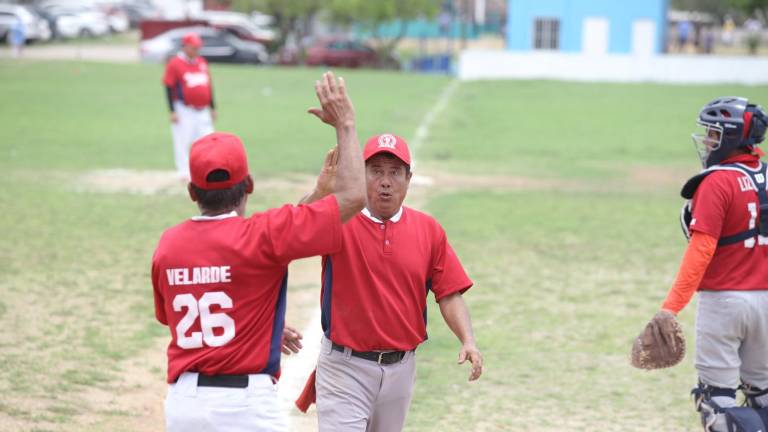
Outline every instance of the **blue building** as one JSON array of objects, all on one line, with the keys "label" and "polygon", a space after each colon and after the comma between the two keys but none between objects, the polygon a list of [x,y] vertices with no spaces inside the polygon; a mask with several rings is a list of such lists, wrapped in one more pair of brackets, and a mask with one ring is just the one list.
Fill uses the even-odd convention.
[{"label": "blue building", "polygon": [[666,23],[668,0],[641,0],[637,1],[617,0],[508,0],[507,49],[517,51],[550,50],[573,53],[600,54],[626,54],[649,55],[658,54],[664,51]]}]

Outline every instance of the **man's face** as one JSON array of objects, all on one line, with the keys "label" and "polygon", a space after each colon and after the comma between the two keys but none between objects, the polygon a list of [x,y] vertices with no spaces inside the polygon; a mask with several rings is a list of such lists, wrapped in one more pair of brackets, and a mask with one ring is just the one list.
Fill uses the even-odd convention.
[{"label": "man's face", "polygon": [[184,53],[190,58],[194,58],[198,56],[199,50],[199,48],[195,46],[191,45],[184,45],[183,48]]},{"label": "man's face", "polygon": [[713,151],[717,150],[720,146],[721,138],[721,132],[717,130],[713,129],[709,129],[707,132],[707,138],[705,142],[709,150],[709,151]]},{"label": "man's face", "polygon": [[368,209],[378,218],[389,219],[399,210],[406,196],[411,176],[405,163],[399,159],[389,154],[377,154],[366,161],[366,178]]}]

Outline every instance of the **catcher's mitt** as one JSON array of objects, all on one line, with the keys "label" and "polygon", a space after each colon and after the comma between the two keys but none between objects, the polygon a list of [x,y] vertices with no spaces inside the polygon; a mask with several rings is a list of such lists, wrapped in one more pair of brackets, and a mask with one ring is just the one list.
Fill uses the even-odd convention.
[{"label": "catcher's mitt", "polygon": [[665,311],[660,311],[652,318],[643,331],[634,341],[631,354],[631,363],[635,368],[650,370],[674,366],[682,360],[685,354],[685,340],[681,327],[672,313]]}]

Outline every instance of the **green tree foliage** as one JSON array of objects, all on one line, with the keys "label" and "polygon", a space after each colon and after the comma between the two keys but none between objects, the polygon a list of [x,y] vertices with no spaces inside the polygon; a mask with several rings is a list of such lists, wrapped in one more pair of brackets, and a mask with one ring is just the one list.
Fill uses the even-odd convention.
[{"label": "green tree foliage", "polygon": [[722,17],[731,11],[735,7],[732,3],[739,0],[671,0],[670,5],[672,9],[691,11],[697,11],[709,13],[717,17]]},{"label": "green tree foliage", "polygon": [[728,0],[728,3],[744,12],[744,14],[748,16],[752,16],[756,14],[762,19],[766,19],[768,16],[768,0]]},{"label": "green tree foliage", "polygon": [[274,24],[278,32],[278,40],[276,41],[278,46],[282,45],[289,36],[293,34],[300,38],[308,34],[310,24],[320,10],[324,7],[328,6],[330,0],[232,0],[231,7],[235,10],[246,12],[250,12],[255,10],[273,16],[275,20]]},{"label": "green tree foliage", "polygon": [[[371,32],[381,66],[385,66],[392,53],[406,33],[408,21],[420,18],[434,18],[440,9],[441,0],[230,0],[232,9],[247,12],[255,10],[271,15],[275,18],[275,26],[279,33],[278,46],[283,44],[292,33],[300,40],[310,33],[312,21],[322,12],[327,12],[330,20],[333,24],[349,27],[354,25]],[[394,35],[382,33],[383,25],[393,22],[399,23],[399,32]]]},{"label": "green tree foliage", "polygon": [[[399,43],[406,34],[408,21],[420,18],[434,18],[440,9],[441,0],[328,0],[331,19],[336,23],[343,25],[358,25],[371,32],[377,50],[380,66],[385,66],[388,59]],[[399,23],[399,32],[395,35],[385,35],[382,31],[382,26],[395,21]]]}]

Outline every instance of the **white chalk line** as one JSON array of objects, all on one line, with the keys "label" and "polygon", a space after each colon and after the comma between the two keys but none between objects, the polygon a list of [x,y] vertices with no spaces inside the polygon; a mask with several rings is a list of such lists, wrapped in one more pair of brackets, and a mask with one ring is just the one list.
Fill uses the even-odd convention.
[{"label": "white chalk line", "polygon": [[[278,390],[278,397],[284,410],[288,413],[295,412],[294,402],[303,389],[307,378],[316,366],[317,359],[320,351],[320,343],[323,336],[321,325],[321,309],[317,307],[308,326],[303,329],[303,348],[299,353],[283,357],[282,373]],[[411,142],[412,166],[416,163],[415,156],[418,149],[425,143],[429,136],[429,131],[435,119],[447,106],[451,97],[461,83],[457,80],[452,80],[443,90],[434,106],[427,112],[417,127],[415,135]],[[430,185],[434,182],[429,176],[415,176],[412,181],[420,185]],[[293,430],[290,426],[292,416],[288,414],[289,430]]]},{"label": "white chalk line", "polygon": [[[454,79],[444,88],[436,103],[426,114],[418,126],[414,137],[411,142],[410,147],[412,158],[412,168],[416,167],[416,156],[420,147],[422,147],[429,137],[429,132],[434,122],[435,118],[443,112],[447,106],[453,94],[459,86],[460,81]],[[431,179],[425,182],[431,184]]]}]

